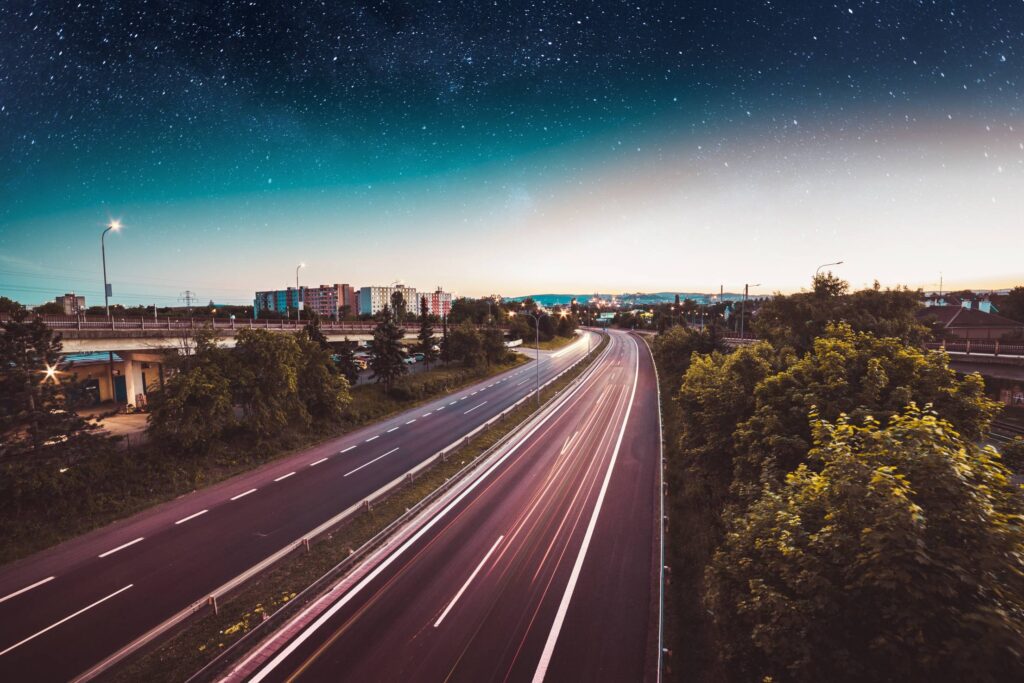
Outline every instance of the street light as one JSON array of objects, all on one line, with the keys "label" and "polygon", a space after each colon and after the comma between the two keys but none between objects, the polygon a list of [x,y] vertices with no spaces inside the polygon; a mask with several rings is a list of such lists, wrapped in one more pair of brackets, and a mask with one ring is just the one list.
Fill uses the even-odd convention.
[{"label": "street light", "polygon": [[845,261],[838,261],[838,262],[823,264],[817,267],[815,274],[815,280],[820,272],[820,269],[831,266],[842,265]]},{"label": "street light", "polygon": [[122,226],[121,222],[116,219],[112,219],[106,228],[101,234],[101,249],[103,270],[105,309],[107,318],[110,319],[109,303],[110,287],[107,280],[107,274],[105,258],[105,235],[112,230],[116,232],[120,230]]},{"label": "street light", "polygon": [[[543,312],[537,315],[528,311],[519,311],[520,314],[528,315],[534,319],[535,327],[535,355],[536,377],[536,388],[537,406],[539,411],[541,405],[540,396],[539,350],[539,318],[550,314]],[[561,317],[566,317],[566,313],[562,310]]]},{"label": "street light", "polygon": [[746,284],[744,286],[744,296],[741,303],[740,320],[740,325],[741,339],[745,339],[745,305],[748,295],[749,287],[756,287],[760,286],[760,283],[752,285]]},{"label": "street light", "polygon": [[301,290],[299,286],[299,270],[307,265],[303,262],[296,267],[296,286],[297,308],[298,311],[297,316],[297,320],[301,322],[302,299],[301,294]]}]

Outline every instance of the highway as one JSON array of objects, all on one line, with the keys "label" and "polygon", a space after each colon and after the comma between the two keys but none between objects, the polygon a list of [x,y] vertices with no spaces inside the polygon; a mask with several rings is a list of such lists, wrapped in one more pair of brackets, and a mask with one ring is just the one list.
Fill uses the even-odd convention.
[{"label": "highway", "polygon": [[[0,569],[0,681],[67,681],[87,671],[158,625],[398,477],[533,391],[536,365],[530,363],[440,399],[226,481],[179,498],[14,563]],[[587,353],[587,341],[582,339],[555,353],[541,353],[541,382],[554,376]]]},{"label": "highway", "polygon": [[236,665],[227,681],[657,681],[659,573],[660,568],[659,499],[660,434],[656,383],[652,360],[644,343],[625,333],[611,332],[612,342],[591,373],[546,416],[493,455],[478,477],[425,517],[416,530],[370,560],[325,599],[305,610],[280,631],[287,635],[267,641]]}]

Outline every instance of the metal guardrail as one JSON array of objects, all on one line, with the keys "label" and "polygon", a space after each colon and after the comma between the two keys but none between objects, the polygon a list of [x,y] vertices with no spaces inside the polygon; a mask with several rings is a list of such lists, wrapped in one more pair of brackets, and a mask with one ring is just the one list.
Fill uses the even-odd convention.
[{"label": "metal guardrail", "polygon": [[951,354],[976,355],[1015,357],[1024,357],[1024,343],[1007,343],[996,340],[953,340],[940,342],[929,342],[925,344],[926,348],[933,350],[942,350]]},{"label": "metal guardrail", "polygon": [[[469,443],[472,438],[502,419],[525,402],[533,399],[533,393],[529,393],[511,406],[377,490],[365,499],[347,508],[297,539],[289,543],[265,559],[189,605],[174,615],[75,678],[72,683],[82,683],[96,678],[135,652],[145,647],[167,632],[208,609],[218,610],[216,601],[297,550],[308,549],[314,539],[335,528],[359,511],[370,507],[393,493],[395,489],[413,481],[420,472],[459,448]],[[399,523],[409,521],[422,508],[419,503],[345,559],[329,572],[346,570],[377,546],[371,544],[387,531],[393,531]],[[298,598],[306,594],[307,588],[263,622],[257,625],[225,650],[189,680],[193,680],[215,662],[219,661],[255,632],[264,633],[268,623],[278,620],[278,614],[301,602]],[[425,505],[456,483],[487,455],[518,430],[514,429],[436,490],[420,502]],[[541,388],[547,387],[598,351],[596,347],[591,354],[585,355],[561,372],[544,383]],[[531,413],[523,422],[529,421],[549,406],[549,401],[540,409]]]}]

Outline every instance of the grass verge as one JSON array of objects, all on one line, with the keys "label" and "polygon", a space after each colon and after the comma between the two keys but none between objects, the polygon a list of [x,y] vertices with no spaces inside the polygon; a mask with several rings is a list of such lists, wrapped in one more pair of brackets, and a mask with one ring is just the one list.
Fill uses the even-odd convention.
[{"label": "grass verge", "polygon": [[[579,339],[576,335],[569,337],[556,336],[549,340],[540,342],[539,346],[540,350],[552,351],[563,348]],[[536,349],[537,345],[534,340],[523,339],[523,342],[520,348]]]},{"label": "grass verge", "polygon": [[[302,434],[283,434],[279,442],[268,444],[226,444],[202,458],[175,458],[151,445],[121,450],[115,444],[84,456],[73,468],[57,477],[50,472],[18,471],[11,462],[0,468],[0,495],[23,496],[33,504],[0,506],[0,566],[187,493],[211,485],[373,423],[531,361],[521,354],[512,354],[510,363],[475,369],[444,365],[406,378],[386,396],[379,384],[351,387],[352,400],[346,421],[332,429]],[[26,468],[39,467],[34,463],[26,463]]]},{"label": "grass verge", "polygon": [[[183,680],[204,666],[223,650],[262,622],[263,618],[292,601],[300,591],[311,584],[365,543],[505,436],[516,429],[534,413],[534,402],[527,401],[508,415],[507,419],[475,437],[471,444],[462,448],[446,461],[440,461],[420,474],[415,481],[400,488],[369,511],[361,511],[310,546],[309,552],[295,552],[266,572],[254,578],[220,603],[218,614],[208,613],[191,621],[153,649],[141,651],[120,664],[112,673],[112,680],[125,682],[142,680],[155,682]],[[582,363],[542,391],[542,401],[546,403],[584,371],[609,341],[605,338],[594,350],[589,361]]]}]

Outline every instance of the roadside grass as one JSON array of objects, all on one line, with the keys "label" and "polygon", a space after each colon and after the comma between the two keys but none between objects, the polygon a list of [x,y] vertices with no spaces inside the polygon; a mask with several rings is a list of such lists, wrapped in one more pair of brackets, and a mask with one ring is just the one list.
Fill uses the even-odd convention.
[{"label": "roadside grass", "polygon": [[721,540],[723,532],[718,514],[725,502],[714,497],[712,487],[703,482],[699,473],[689,468],[679,447],[681,432],[680,407],[674,399],[676,388],[666,381],[668,374],[663,367],[659,367],[665,463],[666,513],[669,519],[665,539],[666,564],[672,569],[666,575],[665,594],[664,647],[669,651],[664,660],[665,680],[704,683],[725,683],[726,677],[717,658],[717,648],[712,621],[703,604],[704,571]]},{"label": "roadside grass", "polygon": [[[539,346],[540,350],[552,351],[560,349],[576,341],[579,337],[575,335],[571,337],[556,336],[549,340],[540,342]],[[524,338],[522,344],[519,348],[537,349],[538,347],[534,340],[528,340]]]},{"label": "roadside grass", "polygon": [[[367,511],[361,511],[340,524],[336,529],[311,543],[308,551],[296,551],[219,602],[217,615],[207,608],[205,615],[193,619],[164,641],[127,659],[110,672],[112,680],[127,682],[143,680],[159,683],[184,680],[210,662],[221,652],[262,622],[264,618],[294,599],[305,588],[318,579],[505,436],[516,429],[535,412],[534,402],[527,401],[490,429],[475,436],[472,442],[420,473],[413,482],[405,485]],[[606,337],[595,348],[591,358],[543,390],[540,395],[545,404],[583,372],[608,342]]]},{"label": "roadside grass", "polygon": [[37,462],[0,465],[0,494],[20,486],[19,495],[29,493],[37,505],[23,506],[0,505],[0,566],[172,499],[232,477],[365,426],[531,361],[521,354],[511,354],[509,363],[469,369],[458,366],[441,366],[403,378],[388,396],[377,383],[350,388],[352,399],[345,422],[328,430],[282,433],[277,441],[268,444],[224,443],[204,457],[179,457],[159,450],[154,444],[122,450],[113,445],[84,457],[69,470],[58,474],[56,463],[51,469]]}]

